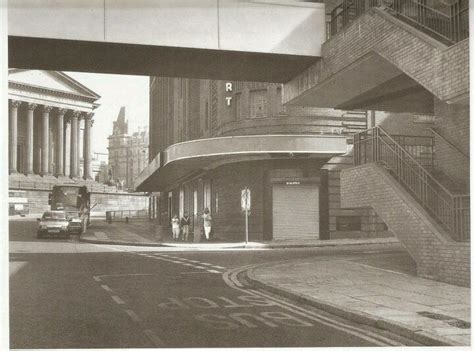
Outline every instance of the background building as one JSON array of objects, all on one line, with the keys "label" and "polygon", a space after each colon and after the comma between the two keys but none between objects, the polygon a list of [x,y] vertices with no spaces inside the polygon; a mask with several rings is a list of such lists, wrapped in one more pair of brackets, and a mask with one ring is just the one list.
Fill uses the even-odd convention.
[{"label": "background building", "polygon": [[140,130],[132,134],[128,134],[128,123],[126,120],[126,110],[123,106],[119,112],[117,119],[113,124],[113,133],[109,136],[108,157],[111,176],[113,181],[124,190],[133,190],[134,181],[140,172],[145,168],[148,163],[148,143],[149,138],[147,129]]},{"label": "background building", "polygon": [[[92,158],[91,144],[92,140],[93,111],[99,106],[96,101],[101,97],[63,72],[49,71],[10,69],[9,74],[9,157],[9,164],[10,182],[21,182],[26,183],[31,182],[44,183],[79,182],[94,179],[91,166]],[[81,157],[83,161],[83,167],[79,167]]]}]

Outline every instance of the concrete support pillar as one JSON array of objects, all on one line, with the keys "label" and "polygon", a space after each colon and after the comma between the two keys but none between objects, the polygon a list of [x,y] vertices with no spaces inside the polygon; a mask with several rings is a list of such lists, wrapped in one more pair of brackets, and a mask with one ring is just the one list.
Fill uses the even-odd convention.
[{"label": "concrete support pillar", "polygon": [[10,108],[9,121],[9,173],[17,173],[17,155],[18,121],[18,108],[22,101],[15,100],[11,100]]},{"label": "concrete support pillar", "polygon": [[49,137],[49,114],[52,108],[53,107],[47,106],[43,106],[42,127],[42,144],[41,159],[42,157],[41,164],[41,172],[43,176],[49,174],[50,161],[49,158],[50,147],[49,142],[50,142]]},{"label": "concrete support pillar", "polygon": [[83,150],[84,166],[84,170],[83,179],[92,179],[92,175],[91,162],[92,158],[91,151],[91,136],[93,120],[92,121],[93,113],[85,115],[84,122],[84,127]]},{"label": "concrete support pillar", "polygon": [[26,130],[27,128],[26,149],[26,174],[33,174],[34,172],[33,168],[34,152],[34,111],[38,104],[29,103],[27,106],[27,123]]},{"label": "concrete support pillar", "polygon": [[58,109],[57,123],[56,127],[57,127],[56,145],[57,143],[56,150],[56,176],[64,176],[64,167],[63,163],[64,159],[64,116],[67,110],[65,109]]},{"label": "concrete support pillar", "polygon": [[71,145],[70,152],[71,156],[70,161],[70,177],[73,178],[78,176],[77,163],[78,165],[78,117],[81,113],[78,111],[74,111],[71,117]]},{"label": "concrete support pillar", "polygon": [[64,139],[63,143],[64,147],[64,160],[63,164],[64,170],[64,175],[66,176],[70,176],[71,154],[71,120],[70,118],[66,118],[64,122],[65,122],[64,131]]}]

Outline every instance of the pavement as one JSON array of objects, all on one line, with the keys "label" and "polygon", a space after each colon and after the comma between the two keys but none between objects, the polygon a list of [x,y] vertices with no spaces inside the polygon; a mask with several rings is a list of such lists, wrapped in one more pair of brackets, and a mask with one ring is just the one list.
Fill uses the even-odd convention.
[{"label": "pavement", "polygon": [[[291,260],[278,263],[260,264],[246,271],[246,279],[256,286],[283,296],[300,301],[352,321],[391,331],[425,345],[438,346],[442,345],[461,346],[470,345],[470,288],[456,286],[417,277],[413,275],[390,269],[390,263],[374,265],[342,259],[322,262],[313,258],[306,258],[301,260]],[[356,245],[367,245],[367,248],[385,246],[400,248],[400,244],[396,238],[319,240],[309,241],[288,240],[268,242],[234,243],[207,243],[173,242],[167,229],[151,221],[133,221],[129,223],[117,223],[95,222],[89,228],[87,234],[81,236],[81,241],[100,243],[148,246],[167,246],[203,250],[241,247],[252,249],[279,248],[328,247],[340,248]]]}]

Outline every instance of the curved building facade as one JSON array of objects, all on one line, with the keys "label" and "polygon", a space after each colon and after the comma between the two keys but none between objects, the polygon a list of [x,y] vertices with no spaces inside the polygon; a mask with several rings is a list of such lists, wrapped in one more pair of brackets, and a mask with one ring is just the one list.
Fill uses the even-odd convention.
[{"label": "curved building facade", "polygon": [[191,216],[196,237],[200,226],[200,216],[206,206],[212,214],[214,238],[235,241],[244,241],[245,219],[242,210],[242,195],[245,188],[250,190],[249,240],[295,239],[327,239],[337,237],[378,235],[386,230],[369,209],[345,210],[346,225],[337,225],[339,196],[329,185],[332,169],[325,168],[329,160],[346,153],[350,147],[348,141],[353,133],[367,129],[367,113],[318,108],[286,107],[281,104],[282,84],[153,77],[150,81],[150,164],[137,179],[138,189],[159,193],[152,204],[162,225],[167,225],[173,215],[188,212]]}]

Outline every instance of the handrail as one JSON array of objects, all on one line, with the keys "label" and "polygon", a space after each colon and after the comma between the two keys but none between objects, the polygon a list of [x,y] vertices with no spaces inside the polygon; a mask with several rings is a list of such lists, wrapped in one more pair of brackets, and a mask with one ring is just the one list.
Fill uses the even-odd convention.
[{"label": "handrail", "polygon": [[460,149],[441,134],[435,129],[430,127],[428,128],[426,128],[434,134],[438,136],[446,143],[452,148],[458,152],[463,156],[468,159],[469,159],[469,155],[466,154]]},{"label": "handrail", "polygon": [[468,25],[468,2],[465,0],[458,0],[451,5],[445,7],[446,13],[428,5],[425,0],[344,0],[330,12],[330,23],[327,25],[331,32],[329,37],[333,36],[341,29],[372,7],[385,7],[401,19],[408,21],[424,30],[429,32],[448,43],[453,44],[460,41],[469,36]]},{"label": "handrail", "polygon": [[366,163],[382,163],[393,173],[400,183],[410,191],[413,195],[442,225],[446,227],[455,240],[469,240],[469,202],[470,198],[469,194],[454,194],[430,174],[421,163],[381,127],[375,127],[354,135],[354,162],[356,166]]},{"label": "handrail", "polygon": [[374,129],[377,128],[382,131],[385,135],[387,137],[398,147],[402,149],[404,154],[410,159],[424,172],[425,172],[432,182],[434,183],[447,193],[452,196],[455,196],[444,186],[435,178],[431,175],[429,171],[425,169],[425,167],[408,152],[396,141],[381,127],[379,125],[378,127],[374,127]]}]

